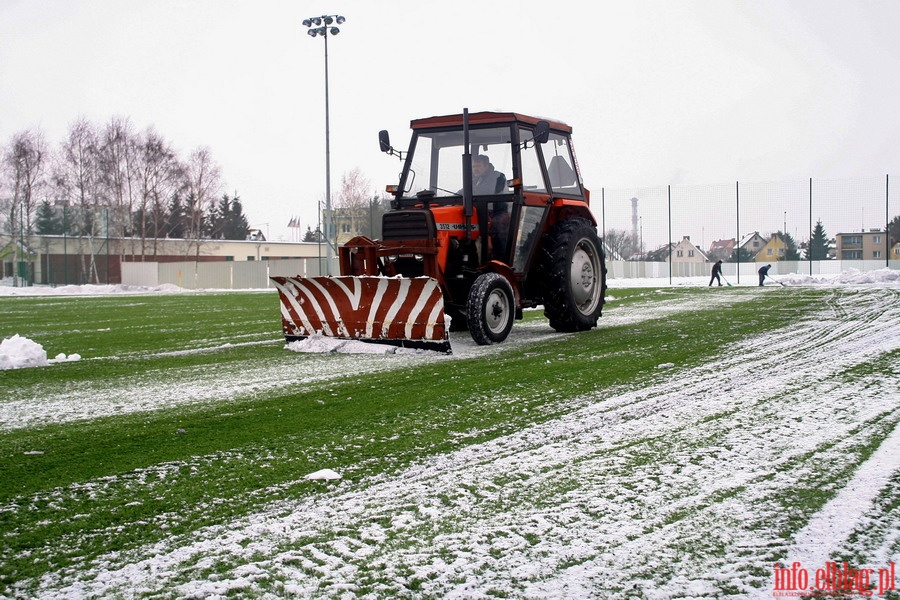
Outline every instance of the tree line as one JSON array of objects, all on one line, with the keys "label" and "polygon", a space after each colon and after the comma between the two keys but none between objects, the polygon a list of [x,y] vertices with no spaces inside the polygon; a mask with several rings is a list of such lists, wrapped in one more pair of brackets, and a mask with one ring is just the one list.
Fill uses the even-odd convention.
[{"label": "tree line", "polygon": [[0,232],[14,240],[32,234],[64,234],[81,238],[121,237],[140,240],[140,254],[155,253],[154,239],[167,237],[199,241],[203,239],[245,239],[250,229],[238,195],[220,195],[223,186],[220,170],[207,147],[197,148],[185,157],[179,156],[170,142],[152,128],[137,133],[128,119],[115,117],[101,127],[83,118],[75,121],[57,147],[52,148],[41,130],[29,129],[18,132],[0,152]]}]

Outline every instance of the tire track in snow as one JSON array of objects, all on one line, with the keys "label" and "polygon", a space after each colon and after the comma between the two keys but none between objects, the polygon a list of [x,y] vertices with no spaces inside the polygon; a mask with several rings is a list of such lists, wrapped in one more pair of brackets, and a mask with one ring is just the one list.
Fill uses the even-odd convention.
[{"label": "tire track in snow", "polygon": [[[891,475],[900,468],[900,427],[897,427],[878,449],[865,463],[861,465],[853,477],[833,500],[820,510],[796,536],[784,564],[790,565],[797,561],[806,568],[824,568],[826,560],[834,560],[840,543],[848,539],[857,524],[857,520],[845,519],[846,515],[860,514],[889,483]],[[864,566],[876,568],[886,566],[886,562],[879,565],[852,565],[856,568]],[[829,540],[830,544],[823,544],[822,540]]]},{"label": "tire track in snow", "polygon": [[[897,398],[880,392],[898,384],[897,379],[879,382],[835,383],[844,370],[900,347],[900,311],[894,294],[880,300],[874,292],[837,296],[823,310],[788,330],[748,339],[715,364],[674,373],[670,381],[609,397],[576,398],[577,409],[561,418],[488,442],[423,461],[393,476],[343,482],[314,498],[282,503],[232,524],[196,532],[192,542],[158,544],[133,557],[110,555],[86,572],[46,578],[40,592],[46,597],[116,593],[121,591],[175,589],[179,595],[197,596],[243,589],[259,593],[293,593],[308,597],[335,597],[345,593],[378,596],[409,596],[413,586],[418,597],[480,597],[490,591],[534,598],[602,595],[638,587],[645,596],[721,595],[726,588],[743,595],[764,588],[769,556],[787,550],[778,530],[757,527],[782,509],[767,496],[783,493],[814,461],[842,455],[858,427],[863,433],[898,422]],[[833,394],[836,405],[824,411],[820,394]],[[203,573],[218,564],[215,582]],[[841,540],[819,540],[820,544],[839,544]]]}]

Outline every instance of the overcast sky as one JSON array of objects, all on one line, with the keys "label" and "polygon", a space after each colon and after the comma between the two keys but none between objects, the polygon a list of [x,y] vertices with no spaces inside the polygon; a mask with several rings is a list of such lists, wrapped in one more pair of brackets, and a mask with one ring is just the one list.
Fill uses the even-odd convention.
[{"label": "overcast sky", "polygon": [[[332,189],[337,190],[342,174],[359,167],[376,193],[395,180],[401,163],[379,152],[376,132],[388,128],[395,146],[406,145],[410,119],[462,111],[507,110],[555,118],[572,125],[584,181],[594,192],[596,214],[601,188],[700,185],[734,187],[734,181],[765,182],[865,178],[883,199],[885,174],[900,175],[900,3],[895,0],[615,1],[525,1],[335,0],[330,2],[195,0],[0,0],[0,145],[20,130],[38,128],[55,147],[80,115],[102,126],[114,116],[128,117],[137,131],[153,126],[185,157],[196,147],[208,146],[223,172],[226,192],[240,195],[252,224],[275,238],[291,239],[287,224],[293,215],[315,227],[315,207],[325,193],[324,46],[322,38],[310,38],[301,22],[312,15],[343,14],[347,20],[338,36],[329,38]],[[763,211],[792,232],[809,229],[796,208],[778,204]],[[604,212],[608,227],[630,228],[630,206],[618,201]],[[734,226],[698,230],[685,221],[673,236],[734,237]],[[852,218],[854,226],[883,226],[884,205],[875,206]],[[660,223],[659,205],[642,201],[641,221]],[[850,227],[833,221],[829,235]]]}]

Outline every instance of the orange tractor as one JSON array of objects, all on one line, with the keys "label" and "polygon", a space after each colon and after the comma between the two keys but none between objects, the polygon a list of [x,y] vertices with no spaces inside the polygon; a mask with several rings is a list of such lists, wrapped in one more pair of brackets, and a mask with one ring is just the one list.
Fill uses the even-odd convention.
[{"label": "orange tractor", "polygon": [[381,241],[357,236],[339,248],[340,277],[272,277],[280,295],[283,330],[288,342],[318,335],[450,352],[449,331],[468,330],[476,343],[483,345],[504,342],[523,309],[542,305],[551,327],[561,332],[583,331],[595,327],[605,301],[606,269],[604,252],[589,205],[589,193],[581,183],[568,125],[514,113],[473,112],[411,121],[412,136],[407,152],[395,151],[385,130],[379,134],[381,150],[404,160],[399,185],[387,187],[393,197],[390,210],[383,215]]}]

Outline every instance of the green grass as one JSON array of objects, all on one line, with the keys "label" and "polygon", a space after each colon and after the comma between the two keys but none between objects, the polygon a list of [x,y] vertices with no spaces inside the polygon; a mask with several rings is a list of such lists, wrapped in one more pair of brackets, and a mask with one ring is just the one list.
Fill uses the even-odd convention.
[{"label": "green grass", "polygon": [[[486,358],[412,360],[405,367],[362,375],[350,371],[315,385],[286,382],[276,389],[185,406],[0,432],[0,591],[17,580],[35,577],[111,551],[124,551],[238,517],[274,500],[300,498],[317,492],[321,485],[301,478],[326,464],[348,477],[393,473],[421,458],[491,439],[555,417],[568,406],[558,401],[653,383],[667,376],[655,367],[669,361],[683,368],[709,363],[747,336],[784,327],[824,298],[825,292],[768,290],[766,296],[740,303],[745,290],[732,289],[735,303],[727,309],[677,313],[632,325],[606,326],[581,334],[548,337],[538,343],[509,348]],[[337,357],[296,354],[283,349],[275,293],[200,294],[87,298],[0,298],[0,336],[17,333],[41,343],[49,354],[79,352],[84,360],[42,368],[0,372],[0,399],[68,393],[77,398],[80,385],[102,390],[153,380],[204,379],[204,371],[214,368],[238,374],[252,365],[289,366],[318,361],[324,368]],[[615,290],[616,301],[607,312],[647,303],[660,306],[702,298],[706,289]],[[832,492],[816,488],[822,480],[812,476],[808,486],[800,481],[791,502],[800,502],[805,515],[824,503]],[[527,312],[527,320],[544,320],[540,313]],[[859,452],[871,452],[871,439]]]}]

